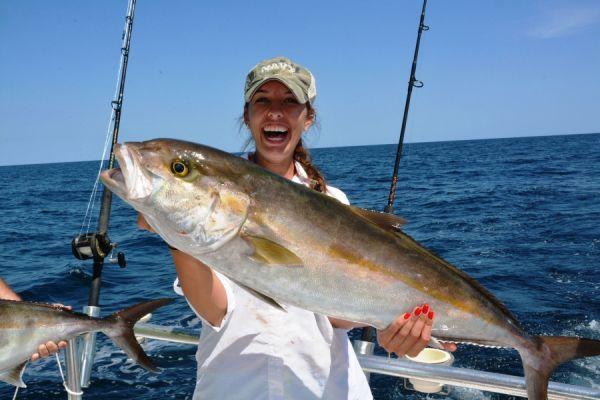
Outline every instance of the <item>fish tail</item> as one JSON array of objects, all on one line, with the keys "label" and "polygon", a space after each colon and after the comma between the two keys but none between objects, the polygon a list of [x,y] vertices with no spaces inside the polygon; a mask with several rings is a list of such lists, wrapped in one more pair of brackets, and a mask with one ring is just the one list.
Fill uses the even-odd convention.
[{"label": "fish tail", "polygon": [[527,390],[528,400],[547,400],[547,394],[548,382],[552,373],[557,366],[570,360],[583,357],[594,356],[600,355],[600,340],[587,339],[574,337],[552,336],[541,336],[533,338],[532,345],[525,350],[519,350],[523,361]]},{"label": "fish tail", "polygon": [[165,298],[140,303],[115,313],[103,319],[103,321],[108,323],[106,328],[101,330],[109,337],[133,360],[147,370],[153,372],[158,372],[160,371],[146,354],[136,339],[133,330],[135,324],[140,318],[156,309],[172,302],[174,300]]}]

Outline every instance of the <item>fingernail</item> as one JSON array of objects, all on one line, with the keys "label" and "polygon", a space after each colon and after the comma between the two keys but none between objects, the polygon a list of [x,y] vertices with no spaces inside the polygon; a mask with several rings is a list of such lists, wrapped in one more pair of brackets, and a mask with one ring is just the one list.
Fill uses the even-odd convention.
[{"label": "fingernail", "polygon": [[409,319],[411,315],[410,313],[405,313],[403,317],[405,321],[406,320]]},{"label": "fingernail", "polygon": [[424,304],[423,307],[422,311],[425,315],[428,312],[429,308],[428,304]]},{"label": "fingernail", "polygon": [[419,307],[415,310],[414,314],[417,316],[419,316],[420,315],[422,311],[420,307]]},{"label": "fingernail", "polygon": [[433,319],[435,314],[434,315],[434,311],[430,311],[428,314],[428,318],[432,320]]}]

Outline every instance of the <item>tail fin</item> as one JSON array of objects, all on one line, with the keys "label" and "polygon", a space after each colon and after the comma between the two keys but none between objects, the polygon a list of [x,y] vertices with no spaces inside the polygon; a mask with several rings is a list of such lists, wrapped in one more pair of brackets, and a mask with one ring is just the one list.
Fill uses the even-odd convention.
[{"label": "tail fin", "polygon": [[537,348],[526,351],[521,353],[524,367],[527,387],[528,400],[547,400],[547,390],[549,378],[556,367],[565,362],[577,358],[600,355],[600,340],[587,339],[574,337],[544,336],[536,337]]},{"label": "tail fin", "polygon": [[143,350],[137,341],[134,334],[133,328],[136,322],[145,315],[153,311],[158,308],[171,303],[173,299],[164,298],[140,303],[115,313],[103,319],[110,324],[107,328],[102,330],[109,337],[133,360],[147,370],[153,372],[159,372],[159,370]]}]

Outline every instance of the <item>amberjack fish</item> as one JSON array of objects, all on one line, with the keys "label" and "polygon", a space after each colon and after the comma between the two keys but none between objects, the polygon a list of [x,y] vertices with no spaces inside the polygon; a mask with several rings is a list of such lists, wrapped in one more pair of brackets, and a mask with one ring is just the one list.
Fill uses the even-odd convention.
[{"label": "amberjack fish", "polygon": [[137,304],[104,318],[91,317],[85,314],[74,312],[64,307],[32,302],[5,300],[0,300],[0,380],[15,386],[26,387],[22,379],[23,372],[29,358],[36,352],[39,345],[51,341],[68,340],[83,333],[100,331],[108,336],[132,359],[148,371],[155,372],[160,371],[145,353],[135,338],[133,330],[136,321],[145,315],[160,307],[170,303],[173,299],[158,299]]},{"label": "amberjack fish", "polygon": [[167,243],[193,256],[272,304],[289,304],[328,316],[385,328],[402,312],[424,303],[430,304],[437,312],[433,331],[438,340],[517,349],[523,360],[529,399],[546,399],[548,379],[557,365],[574,358],[600,354],[600,341],[573,337],[533,336],[526,332],[508,309],[479,283],[457,268],[422,246],[398,228],[399,220],[390,215],[347,206],[332,198],[282,178],[246,160],[206,146],[177,140],[158,139],[151,141],[116,145],[116,156],[121,168],[103,172],[101,178],[107,187],[145,216],[148,222]]}]

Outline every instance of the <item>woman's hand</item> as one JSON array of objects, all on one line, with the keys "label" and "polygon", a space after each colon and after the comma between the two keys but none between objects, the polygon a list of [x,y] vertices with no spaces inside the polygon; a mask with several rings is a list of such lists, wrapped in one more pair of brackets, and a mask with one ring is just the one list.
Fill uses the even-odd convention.
[{"label": "woman's hand", "polygon": [[[389,353],[395,353],[400,357],[407,355],[411,357],[418,355],[428,344],[431,337],[431,331],[435,312],[426,304],[415,308],[414,313],[406,313],[398,318],[385,329],[377,332],[378,343]],[[456,351],[456,346],[451,343],[443,343],[445,350],[452,351]]]},{"label": "woman's hand", "polygon": [[[31,361],[35,361],[41,358],[45,358],[49,356],[58,352],[59,350],[67,347],[67,341],[62,341],[58,342],[58,344],[52,341],[47,342],[38,346],[38,352],[33,354],[31,357]],[[56,306],[63,307],[70,310],[72,306],[65,306],[61,304],[53,304]]]},{"label": "woman's hand", "polygon": [[138,216],[137,223],[139,228],[145,230],[147,230],[153,233],[157,233],[156,232],[148,223],[145,218],[143,214],[139,213],[138,212]]}]

